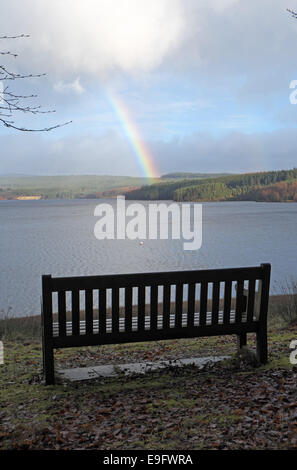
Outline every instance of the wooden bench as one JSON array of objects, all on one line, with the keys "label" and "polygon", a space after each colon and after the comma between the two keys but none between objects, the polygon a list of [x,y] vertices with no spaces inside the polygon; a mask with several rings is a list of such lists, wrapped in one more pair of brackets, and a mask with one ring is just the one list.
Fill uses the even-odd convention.
[{"label": "wooden bench", "polygon": [[[262,266],[227,269],[108,275],[81,277],[66,277],[54,278],[49,275],[42,276],[43,363],[46,384],[55,384],[54,363],[54,348],[62,348],[148,341],[221,335],[237,335],[239,348],[245,345],[247,340],[247,333],[256,333],[258,358],[261,363],[267,362],[267,316],[269,296],[270,272],[270,264],[262,264]],[[56,304],[57,314],[52,314]]]}]

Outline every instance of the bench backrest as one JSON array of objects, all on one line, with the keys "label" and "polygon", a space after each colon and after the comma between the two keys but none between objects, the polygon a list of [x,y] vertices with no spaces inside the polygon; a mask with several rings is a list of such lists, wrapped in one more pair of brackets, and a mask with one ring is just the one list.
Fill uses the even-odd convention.
[{"label": "bench backrest", "polygon": [[[266,323],[269,297],[270,264],[254,267],[208,270],[89,276],[85,277],[68,277],[54,278],[49,275],[42,276],[42,301],[43,335],[49,339],[57,338],[56,344],[62,346],[63,339],[83,337],[85,345],[91,337],[100,337],[103,342],[117,342],[122,335],[132,336],[136,331],[139,340],[150,337],[158,332],[162,332],[164,338],[168,332],[177,337],[187,330],[187,335],[196,328],[213,328],[231,325]],[[57,297],[57,314],[53,315],[53,294]],[[84,320],[80,317],[84,311]],[[111,302],[106,302],[109,295]]]}]

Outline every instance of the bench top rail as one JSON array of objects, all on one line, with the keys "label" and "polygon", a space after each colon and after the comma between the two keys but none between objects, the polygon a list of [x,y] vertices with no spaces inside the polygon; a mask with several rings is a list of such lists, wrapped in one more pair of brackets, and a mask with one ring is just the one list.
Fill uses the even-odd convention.
[{"label": "bench top rail", "polygon": [[[221,282],[230,280],[236,281],[254,279],[262,280],[265,276],[265,270],[262,266],[258,267],[237,268],[202,270],[179,271],[127,274],[114,274],[94,276],[62,277],[51,277],[51,275],[44,275],[43,278],[48,278],[48,286],[52,292],[65,291],[70,291],[76,289],[82,290],[91,289],[121,287],[127,287],[132,286],[136,287],[146,285],[161,285],[182,283],[185,284],[189,283],[212,282],[217,281]],[[262,265],[266,267],[271,265]]]}]

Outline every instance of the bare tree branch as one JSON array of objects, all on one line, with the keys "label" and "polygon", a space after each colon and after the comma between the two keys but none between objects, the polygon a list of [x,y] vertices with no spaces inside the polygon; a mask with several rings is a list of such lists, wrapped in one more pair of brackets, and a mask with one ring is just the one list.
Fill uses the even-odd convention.
[{"label": "bare tree branch", "polygon": [[0,39],[13,39],[24,38],[28,38],[31,36],[28,34],[19,34],[21,35],[10,36],[4,35],[6,36],[0,36]]},{"label": "bare tree branch", "polygon": [[17,130],[25,132],[47,132],[64,126],[72,122],[73,121],[69,121],[62,124],[58,124],[50,127],[46,127],[39,129],[34,129],[22,127],[19,127],[13,124],[13,121],[9,122],[9,121],[0,117],[0,122],[2,122],[4,126]]},{"label": "bare tree branch", "polygon": [[[40,78],[47,75],[43,73],[37,74],[24,74],[16,73],[8,69],[7,65],[3,64],[0,64],[0,122],[6,127],[25,132],[46,132],[65,126],[73,121],[69,121],[64,123],[38,129],[26,128],[15,123],[14,117],[17,112],[25,113],[29,113],[34,115],[39,114],[55,113],[55,110],[42,110],[41,105],[34,106],[30,104],[24,104],[22,100],[28,100],[37,98],[36,94],[26,95],[17,94],[10,90],[8,86],[3,86],[3,82],[14,81],[20,79]],[[31,37],[25,33],[20,35],[8,36],[0,36],[0,40],[7,40]],[[15,58],[19,55],[10,51],[0,51],[0,56],[9,56]]]},{"label": "bare tree branch", "polygon": [[288,9],[287,10],[291,15],[293,18],[297,18],[297,13],[295,11]]}]

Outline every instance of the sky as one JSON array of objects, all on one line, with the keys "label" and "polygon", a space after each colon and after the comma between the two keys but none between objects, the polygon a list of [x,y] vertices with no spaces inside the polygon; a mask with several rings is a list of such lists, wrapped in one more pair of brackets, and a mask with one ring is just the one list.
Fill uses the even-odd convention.
[{"label": "sky", "polygon": [[20,132],[0,125],[0,174],[97,174],[151,176],[177,171],[202,172],[248,172],[291,168],[296,166],[297,130],[297,105],[291,103],[291,82],[297,79],[297,19],[292,18],[286,9],[297,9],[297,0],[21,0],[1,0],[0,36],[26,34],[30,37],[0,41],[0,50],[18,53],[17,57],[0,55],[0,64],[17,73],[45,73],[45,76],[9,82],[10,90],[20,94],[38,94],[31,102],[56,113],[33,115],[21,113],[15,116],[16,125],[36,129],[71,121],[72,123],[49,132]]}]

